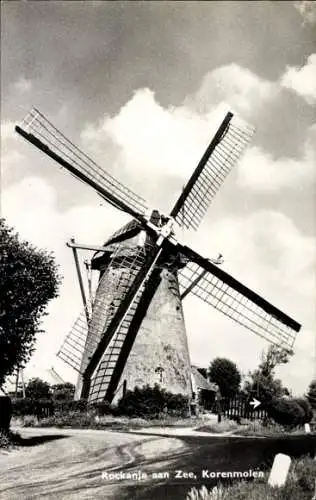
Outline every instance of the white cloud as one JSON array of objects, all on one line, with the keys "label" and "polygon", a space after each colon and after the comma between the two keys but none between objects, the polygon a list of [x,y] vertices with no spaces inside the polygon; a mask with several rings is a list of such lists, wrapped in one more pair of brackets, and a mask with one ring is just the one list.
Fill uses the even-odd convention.
[{"label": "white cloud", "polygon": [[[207,232],[196,238],[194,244],[204,255],[207,249],[215,254],[219,250],[225,257],[225,269],[252,287],[260,293],[264,293],[264,289],[269,290],[277,300],[281,300],[280,307],[285,306],[291,294],[295,297],[301,295],[303,303],[315,290],[315,273],[314,269],[316,252],[316,244],[314,238],[303,235],[288,217],[277,211],[261,210],[246,216],[234,216],[224,217],[210,227]],[[216,242],[216,249],[210,249],[209,241]],[[288,298],[283,294],[288,293]],[[292,288],[295,282],[295,289]]]},{"label": "white cloud", "polygon": [[190,102],[195,108],[204,113],[219,102],[229,102],[229,105],[233,110],[247,119],[250,119],[259,112],[262,107],[276,98],[279,92],[279,87],[277,82],[272,82],[256,75],[249,70],[234,63],[220,67],[207,74],[203,79],[202,83],[196,95],[190,97]]},{"label": "white cloud", "polygon": [[26,79],[23,75],[19,80],[14,83],[14,88],[21,94],[29,93],[32,89],[32,81],[28,79]]},{"label": "white cloud", "polygon": [[309,133],[305,142],[303,155],[301,159],[281,158],[274,159],[270,154],[258,147],[249,147],[246,151],[238,167],[238,181],[240,186],[255,189],[253,190],[264,192],[274,192],[278,191],[282,188],[290,188],[301,189],[308,184],[316,179],[316,174],[315,166],[316,158],[316,153],[314,137],[315,133],[315,127],[310,127]]},{"label": "white cloud", "polygon": [[21,237],[27,239],[37,246],[54,250],[58,254],[64,255],[64,250],[69,251],[64,244],[73,236],[91,244],[99,244],[109,235],[116,230],[119,225],[124,223],[128,219],[125,215],[110,206],[100,206],[99,204],[75,206],[62,213],[58,208],[58,193],[44,178],[34,177],[26,177],[3,191],[3,202],[4,214],[9,224],[13,225],[21,235]]},{"label": "white cloud", "polygon": [[4,172],[9,169],[14,167],[16,165],[20,164],[22,159],[24,158],[22,154],[17,151],[13,150],[11,150],[7,152],[2,152],[1,159],[1,171]]},{"label": "white cloud", "polygon": [[[149,206],[153,206],[165,210],[169,210],[170,204],[179,195],[179,191],[192,173],[209,143],[223,119],[229,107],[223,103],[219,103],[203,115],[185,106],[164,108],[156,101],[154,93],[147,89],[139,89],[132,97],[120,110],[114,117],[106,116],[96,125],[91,124],[85,127],[82,134],[83,149],[87,151],[103,165],[105,157],[111,164],[112,174],[119,178],[122,172],[128,173],[134,183],[131,187],[149,202]],[[167,183],[169,178],[180,180],[175,190],[174,184]]]},{"label": "white cloud", "polygon": [[296,1],[293,6],[298,10],[301,15],[303,19],[303,25],[307,24],[311,24],[312,25],[316,23],[316,2],[313,0],[304,0],[300,1]]},{"label": "white cloud", "polygon": [[[181,106],[165,108],[158,103],[153,92],[148,89],[139,89],[115,116],[105,116],[96,124],[87,125],[82,132],[83,147],[101,159],[105,157],[112,159],[113,171],[126,170],[137,174],[142,177],[147,188],[151,181],[154,187],[155,180],[163,174],[186,179],[192,172],[224,116],[229,109],[246,118],[250,122],[255,121],[268,104],[271,108],[282,90],[280,82],[270,82],[235,64],[231,64],[217,69],[205,76],[197,93],[184,101]],[[246,153],[238,168],[239,172],[238,179],[241,186],[246,186],[260,191],[273,192],[281,188],[302,186],[314,178],[315,148],[311,127],[309,136],[306,141],[302,159],[293,159],[285,157],[276,159],[268,152],[256,147],[246,149]]]},{"label": "white cloud", "polygon": [[286,71],[281,80],[281,85],[285,87],[293,90],[305,99],[308,103],[312,104],[316,104],[316,54],[311,54],[307,59],[307,61],[305,65],[301,67],[288,66]]},{"label": "white cloud", "polygon": [[[303,327],[299,333],[296,340],[294,350],[294,355],[291,359],[289,364],[279,367],[277,371],[277,374],[289,387],[294,389],[294,394],[301,395],[306,394],[308,386],[311,380],[315,378],[315,330]],[[304,367],[304,380],[302,377],[302,367]]]},{"label": "white cloud", "polygon": [[99,124],[87,126],[82,134],[82,139],[86,147],[100,155],[100,149],[110,141],[118,148],[116,162],[118,166],[126,166],[132,171],[156,172],[187,177],[191,172],[207,145],[210,138],[214,134],[222,119],[225,111],[224,106],[213,108],[203,115],[197,113],[184,106],[164,108],[157,102],[153,92],[146,88],[137,91],[130,100],[120,110],[118,114],[112,117],[106,116]]},{"label": "white cloud", "polygon": [[[19,166],[24,158],[23,154],[19,151],[17,146],[16,139],[16,134],[14,130],[15,123],[8,121],[2,121],[1,124],[1,168],[0,166],[1,177],[10,171]],[[0,210],[1,208],[1,202],[0,204]]]},{"label": "white cloud", "polygon": [[1,124],[1,137],[2,147],[4,142],[9,140],[10,139],[14,139],[15,137],[15,130],[14,132],[15,123],[10,121],[2,121]]}]

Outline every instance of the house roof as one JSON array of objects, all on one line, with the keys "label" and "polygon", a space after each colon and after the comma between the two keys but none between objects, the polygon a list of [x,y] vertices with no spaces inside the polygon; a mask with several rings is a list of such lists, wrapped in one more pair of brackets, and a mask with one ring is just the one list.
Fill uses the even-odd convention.
[{"label": "house roof", "polygon": [[194,377],[196,385],[199,389],[207,390],[215,392],[218,390],[218,386],[214,383],[207,380],[198,370],[195,366],[191,366],[191,372],[193,377]]}]

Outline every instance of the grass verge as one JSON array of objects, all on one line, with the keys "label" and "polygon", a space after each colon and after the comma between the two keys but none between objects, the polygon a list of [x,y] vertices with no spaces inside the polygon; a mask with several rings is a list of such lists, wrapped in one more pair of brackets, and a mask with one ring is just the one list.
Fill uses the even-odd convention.
[{"label": "grass verge", "polygon": [[311,500],[316,493],[315,487],[316,475],[316,461],[308,457],[303,457],[298,460],[293,460],[291,468],[286,484],[282,487],[270,487],[267,483],[257,480],[250,482],[240,482],[231,486],[226,487],[219,485],[209,491],[204,485],[201,489],[192,488],[186,496],[186,500],[280,500]]},{"label": "grass verge", "polygon": [[109,415],[97,417],[95,415],[87,413],[72,412],[72,413],[57,415],[40,419],[31,415],[12,419],[12,426],[31,427],[46,427],[69,428],[77,428],[106,429],[118,430],[137,429],[152,427],[194,427],[202,425],[206,421],[197,417],[187,418],[179,418],[170,416],[154,419],[150,419],[123,417],[113,416]]},{"label": "grass verge", "polygon": [[9,450],[16,447],[20,444],[21,440],[21,438],[20,434],[15,432],[10,431],[7,433],[0,433],[0,450]]}]

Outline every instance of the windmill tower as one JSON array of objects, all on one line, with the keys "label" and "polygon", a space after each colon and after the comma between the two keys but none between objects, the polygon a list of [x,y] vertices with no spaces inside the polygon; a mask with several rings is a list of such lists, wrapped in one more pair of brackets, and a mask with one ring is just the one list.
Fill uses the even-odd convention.
[{"label": "windmill tower", "polygon": [[[131,216],[132,220],[108,239],[102,247],[75,244],[72,240],[68,245],[73,248],[84,305],[84,309],[66,338],[58,354],[62,359],[79,372],[77,395],[93,402],[105,400],[114,401],[120,398],[125,389],[158,382],[172,392],[191,396],[191,370],[183,312],[182,301],[188,294],[192,293],[238,323],[269,341],[291,349],[300,327],[298,323],[218,267],[221,262],[205,258],[179,241],[176,230],[178,226],[190,230],[197,230],[220,186],[241,155],[254,130],[228,112],[168,217],[156,210],[148,211],[146,202],[104,171],[66,138],[37,110],[33,109],[16,131],[76,177],[90,186],[106,201]],[[90,307],[86,299],[76,251],[79,247],[95,251],[90,266],[99,272],[99,282],[93,302]]]}]

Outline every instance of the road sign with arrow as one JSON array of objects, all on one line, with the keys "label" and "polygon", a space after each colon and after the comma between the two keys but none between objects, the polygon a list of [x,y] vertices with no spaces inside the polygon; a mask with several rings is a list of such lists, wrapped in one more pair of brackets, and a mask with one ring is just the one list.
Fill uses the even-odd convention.
[{"label": "road sign with arrow", "polygon": [[261,402],[255,398],[253,398],[252,402],[251,400],[249,404],[252,406],[253,406],[253,410],[255,410],[260,404],[261,406]]}]

